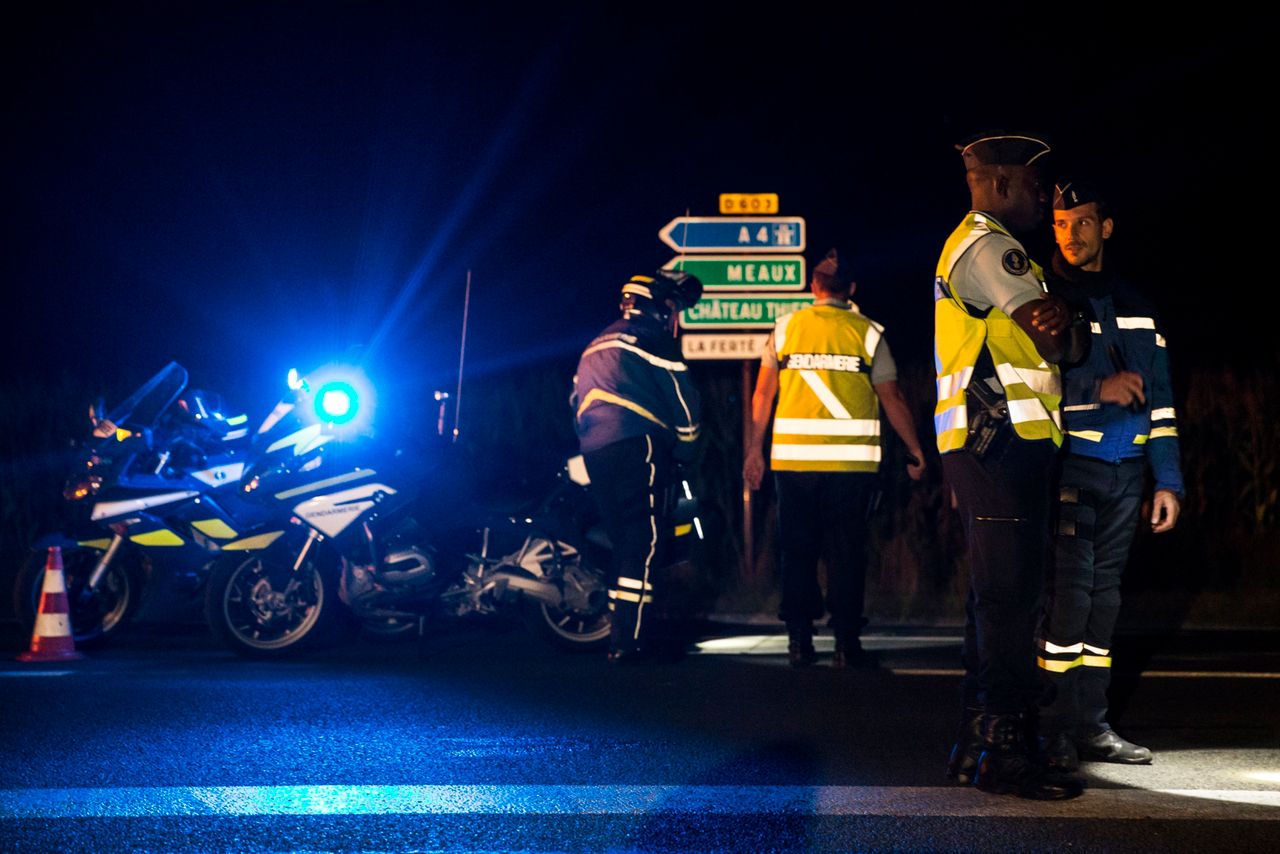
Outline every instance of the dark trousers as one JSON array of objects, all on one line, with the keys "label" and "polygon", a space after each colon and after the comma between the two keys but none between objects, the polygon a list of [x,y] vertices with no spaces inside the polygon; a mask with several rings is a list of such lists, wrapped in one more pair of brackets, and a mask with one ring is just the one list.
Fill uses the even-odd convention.
[{"label": "dark trousers", "polygon": [[612,615],[612,642],[615,649],[634,650],[642,648],[654,619],[655,570],[664,565],[671,526],[664,523],[664,500],[672,468],[668,449],[652,437],[643,436],[625,439],[584,455],[593,493],[612,544],[611,584],[609,593]]},{"label": "dark trousers", "polygon": [[945,481],[954,491],[965,526],[970,577],[963,655],[965,669],[964,700],[967,707],[984,707],[989,714],[1018,713],[1035,706],[1040,691],[1035,652],[1035,638],[1048,553],[1051,467],[1057,449],[1048,441],[1029,442],[1015,439],[983,461],[964,451],[942,455]]},{"label": "dark trousers", "polygon": [[[809,624],[829,610],[833,630],[838,638],[850,640],[858,638],[863,622],[867,552],[868,513],[878,482],[877,474],[861,472],[806,472],[780,471],[775,476],[783,590],[779,616],[785,622]],[[828,589],[825,609],[817,578],[817,566],[820,556],[826,565]]]},{"label": "dark trousers", "polygon": [[1041,633],[1040,663],[1046,687],[1042,717],[1044,731],[1088,734],[1106,727],[1107,695],[1111,671],[1111,643],[1120,606],[1120,582],[1137,526],[1143,489],[1144,465],[1142,458],[1114,464],[1071,454],[1064,461],[1059,480],[1056,533],[1047,602]]}]

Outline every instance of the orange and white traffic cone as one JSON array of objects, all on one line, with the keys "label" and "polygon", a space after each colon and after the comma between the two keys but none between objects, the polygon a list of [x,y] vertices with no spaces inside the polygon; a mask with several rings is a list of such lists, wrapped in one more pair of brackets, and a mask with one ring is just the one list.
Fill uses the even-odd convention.
[{"label": "orange and white traffic cone", "polygon": [[43,582],[41,597],[29,650],[18,657],[19,662],[41,662],[74,660],[84,658],[81,654],[75,651],[69,617],[69,611],[62,560],[59,546],[49,547]]}]

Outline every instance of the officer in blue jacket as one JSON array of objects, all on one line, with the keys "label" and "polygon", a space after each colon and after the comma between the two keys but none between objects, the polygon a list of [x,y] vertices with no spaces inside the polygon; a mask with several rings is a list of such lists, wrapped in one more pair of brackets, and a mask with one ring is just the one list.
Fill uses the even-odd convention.
[{"label": "officer in blue jacket", "polygon": [[1038,662],[1047,684],[1040,725],[1049,764],[1065,771],[1075,770],[1080,759],[1149,765],[1152,751],[1119,737],[1106,720],[1112,637],[1120,605],[1121,576],[1139,520],[1146,466],[1151,468],[1156,483],[1150,524],[1156,533],[1174,528],[1183,494],[1175,414],[1170,387],[1166,342],[1154,310],[1132,287],[1103,264],[1104,247],[1115,226],[1104,199],[1094,185],[1066,180],[1055,187],[1053,225],[1057,246],[1048,288],[1088,318],[1092,334],[1089,354],[1080,364],[1065,367],[1062,408],[1067,451],[1060,475],[1052,581],[1040,634]]},{"label": "officer in blue jacket", "polygon": [[613,615],[609,660],[619,663],[641,659],[654,621],[655,570],[663,567],[669,555],[672,525],[666,503],[676,464],[692,460],[699,435],[700,400],[683,359],[675,332],[678,313],[698,301],[702,288],[698,278],[676,271],[660,270],[653,275],[634,275],[622,288],[621,317],[593,340],[581,355],[575,379],[576,428],[589,477],[613,550],[612,584],[608,594]]}]

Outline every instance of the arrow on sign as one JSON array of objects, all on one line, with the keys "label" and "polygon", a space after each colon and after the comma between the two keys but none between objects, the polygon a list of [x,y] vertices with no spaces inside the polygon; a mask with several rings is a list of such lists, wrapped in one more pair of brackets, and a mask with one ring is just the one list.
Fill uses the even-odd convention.
[{"label": "arrow on sign", "polygon": [[763,252],[802,252],[805,248],[805,220],[800,217],[676,217],[659,231],[659,239],[678,252],[723,252],[740,251]]}]

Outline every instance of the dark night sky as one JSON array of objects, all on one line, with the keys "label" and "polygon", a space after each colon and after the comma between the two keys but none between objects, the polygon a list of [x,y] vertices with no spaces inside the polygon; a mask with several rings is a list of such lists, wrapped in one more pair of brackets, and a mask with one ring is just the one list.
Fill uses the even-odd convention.
[{"label": "dark night sky", "polygon": [[476,275],[470,363],[479,372],[546,358],[570,359],[613,314],[621,281],[669,260],[655,232],[674,215],[714,213],[720,191],[778,191],[784,213],[808,217],[811,255],[835,242],[857,253],[863,310],[888,324],[900,362],[930,360],[932,270],[942,241],[968,206],[952,142],[983,125],[1031,126],[1052,134],[1059,168],[1084,167],[1111,184],[1120,222],[1108,253],[1146,286],[1166,313],[1176,360],[1182,370],[1273,351],[1248,335],[1261,330],[1261,317],[1241,320],[1220,283],[1269,279],[1246,237],[1259,181],[1260,61],[1247,36],[1258,21],[1148,20],[1120,26],[1100,6],[1071,8],[1070,35],[1049,23],[990,11],[936,15],[919,6],[890,17],[869,16],[861,3],[831,14],[788,3],[773,18],[736,6],[653,5],[621,13],[598,6],[472,7],[465,14],[421,4],[117,4],[42,4],[6,26],[6,291],[18,307],[5,312],[5,370],[39,377],[70,368],[97,379],[127,373],[132,386],[172,357],[186,364],[202,385],[255,390],[274,384],[289,365],[314,365],[357,343],[372,348],[373,363],[427,385],[451,382],[466,269]]}]

